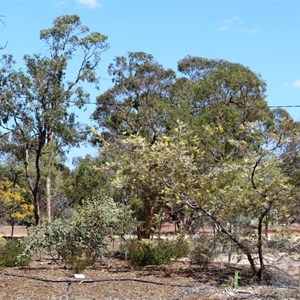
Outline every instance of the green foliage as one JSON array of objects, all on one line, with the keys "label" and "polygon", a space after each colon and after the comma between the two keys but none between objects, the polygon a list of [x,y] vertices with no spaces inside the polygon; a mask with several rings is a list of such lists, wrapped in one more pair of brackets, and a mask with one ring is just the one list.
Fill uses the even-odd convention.
[{"label": "green foliage", "polygon": [[0,267],[8,267],[21,266],[25,266],[29,264],[30,259],[28,258],[23,257],[22,259],[19,259],[20,254],[24,251],[24,248],[22,244],[19,240],[8,240],[6,243],[0,244]]},{"label": "green foliage", "polygon": [[190,245],[188,241],[183,238],[185,237],[181,236],[180,237],[175,240],[176,241],[169,242],[169,246],[172,254],[172,258],[176,260],[188,256],[190,252]]},{"label": "green foliage", "polygon": [[212,249],[210,249],[204,245],[200,244],[198,244],[192,249],[191,254],[191,261],[199,265],[206,265],[210,262],[211,262],[213,258],[213,254],[211,250]]},{"label": "green foliage", "polygon": [[128,246],[128,257],[131,264],[137,266],[158,265],[170,262],[171,257],[170,253],[162,243],[160,243],[157,245],[150,244],[150,241],[141,241],[131,241]]},{"label": "green foliage", "polygon": [[51,255],[54,259],[59,260],[66,264],[72,260],[76,266],[74,261],[74,257],[78,258],[77,263],[87,258],[91,261],[101,258],[107,249],[109,236],[117,234],[122,235],[129,232],[133,227],[133,220],[129,208],[123,205],[115,203],[109,196],[97,194],[98,195],[84,201],[81,206],[78,206],[70,219],[64,220],[58,219],[41,227],[35,227],[33,231],[25,240],[25,250],[23,254],[25,256],[33,254],[36,251],[45,251]]},{"label": "green foliage", "polygon": [[131,134],[139,132],[141,135],[149,140],[153,140],[167,130],[168,124],[168,118],[171,107],[168,97],[168,92],[169,88],[175,79],[175,72],[169,69],[165,69],[155,61],[152,55],[142,52],[131,52],[125,57],[116,57],[114,63],[110,64],[108,71],[109,75],[113,77],[114,86],[97,98],[97,107],[93,115],[94,119],[98,121],[100,126],[106,129],[108,137],[116,134],[121,135],[124,133]]},{"label": "green foliage", "polygon": [[[174,70],[166,69],[155,61],[152,55],[141,52],[131,52],[125,57],[117,57],[107,70],[113,79],[114,86],[97,98],[97,108],[93,115],[103,130],[94,142],[101,142],[101,159],[83,159],[69,178],[54,175],[68,146],[75,146],[87,137],[87,133],[77,121],[74,113],[70,113],[70,107],[82,108],[89,100],[89,93],[83,90],[87,83],[99,84],[96,72],[103,51],[107,49],[107,37],[99,33],[89,32],[89,28],[82,25],[78,15],[56,17],[52,28],[41,31],[40,39],[47,44],[46,54],[24,55],[25,70],[14,70],[15,62],[12,56],[6,54],[2,59],[0,86],[0,126],[4,131],[1,137],[1,150],[5,157],[11,156],[20,170],[7,178],[16,184],[21,179],[26,180],[33,199],[35,219],[38,225],[44,189],[50,202],[51,195],[81,204],[70,219],[58,220],[35,229],[26,242],[26,251],[47,250],[55,257],[77,268],[87,263],[86,258],[97,259],[101,256],[107,245],[106,237],[115,233],[121,234],[128,231],[132,220],[127,208],[117,205],[112,199],[95,195],[99,187],[112,193],[114,199],[130,206],[139,222],[141,236],[148,238],[159,228],[169,211],[180,208],[182,212],[195,210],[208,219],[240,250],[246,254],[254,270],[254,257],[258,256],[263,265],[263,252],[262,225],[268,222],[289,222],[299,215],[299,140],[299,122],[293,122],[286,112],[278,109],[271,113],[265,100],[266,83],[259,76],[240,64],[189,56],[178,62],[178,69],[184,76],[178,79]],[[176,252],[170,245],[138,243],[131,246],[140,264],[164,261],[172,257],[180,257],[185,250],[177,245]],[[206,262],[209,257],[206,247],[202,245],[194,249],[195,261]],[[71,62],[77,71],[67,74]],[[2,203],[7,195],[7,188],[2,195]],[[59,190],[51,189],[51,181]],[[24,199],[17,197],[17,205]]]},{"label": "green foliage", "polygon": [[229,242],[221,235],[215,235],[213,236],[204,234],[200,234],[191,242],[191,246],[190,257],[192,262],[199,265],[205,266],[213,260],[217,256],[218,252],[218,251],[217,247],[222,245],[223,250],[219,249],[219,250],[223,251],[224,247],[224,243]]},{"label": "green foliage", "polygon": [[202,182],[205,182],[205,178],[202,174],[203,158],[203,152],[199,146],[199,137],[186,129],[185,125],[178,121],[177,127],[172,135],[160,137],[153,143],[148,142],[146,138],[144,138],[139,135],[132,135],[123,139],[118,143],[105,143],[102,149],[102,154],[111,157],[99,170],[106,173],[115,191],[120,191],[120,196],[125,196],[129,204],[137,208],[137,218],[143,227],[142,238],[149,238],[151,233],[158,228],[161,221],[160,217],[165,209],[183,205],[184,199],[180,196],[192,190],[198,192]]},{"label": "green foliage", "polygon": [[94,262],[91,258],[87,257],[87,254],[83,254],[82,251],[78,250],[79,251],[75,254],[77,255],[68,256],[66,260],[66,264],[67,268],[73,271],[74,271],[75,274],[78,274],[85,270],[88,266],[91,266]]},{"label": "green foliage", "polygon": [[[231,107],[235,109],[231,111],[236,115],[237,127],[245,122],[252,122],[258,120],[265,120],[271,116],[270,111],[264,98],[265,97],[266,85],[259,75],[255,74],[245,66],[223,60],[218,60],[187,56],[178,63],[178,69],[194,83],[193,87],[194,95],[191,100],[191,105],[194,114],[201,114],[206,112],[206,108],[210,109],[220,107],[222,108]],[[214,122],[219,122],[223,123],[227,119],[218,118],[214,118]],[[214,124],[217,125],[224,125],[226,128],[226,124]]]},{"label": "green foliage", "polygon": [[76,167],[64,182],[64,189],[66,194],[68,198],[72,199],[77,204],[86,198],[98,193],[100,186],[102,191],[105,189],[106,185],[107,178],[102,173],[97,170],[97,168],[105,163],[99,158],[94,158],[88,155],[83,158],[76,158]]},{"label": "green foliage", "polygon": [[[240,134],[244,139],[228,139],[226,149],[222,150],[221,156],[216,156],[214,160],[208,159],[206,145],[203,146],[203,137],[191,130],[179,120],[177,126],[169,135],[158,137],[154,143],[150,143],[138,134],[125,137],[117,143],[105,143],[102,149],[102,153],[110,158],[103,168],[111,178],[111,184],[118,190],[122,191],[128,202],[133,204],[143,212],[141,223],[147,230],[143,237],[148,238],[153,231],[158,228],[162,212],[178,207],[186,207],[197,210],[220,228],[222,233],[238,248],[248,257],[254,273],[256,273],[255,263],[253,257],[257,254],[263,259],[262,250],[263,246],[262,235],[262,226],[265,221],[275,221],[284,220],[288,222],[294,217],[295,212],[292,208],[296,205],[296,197],[287,176],[282,171],[280,159],[278,155],[291,141],[290,137],[283,134],[277,135],[279,129],[270,127],[261,122],[250,123],[240,126]],[[206,137],[222,136],[223,127],[206,125],[201,128]],[[233,224],[242,231],[233,233],[227,224]],[[251,136],[250,143],[245,140],[246,136]],[[240,232],[247,232],[247,238]]]},{"label": "green foliage", "polygon": [[[77,120],[74,112],[70,112],[70,107],[81,109],[89,100],[90,94],[83,90],[84,81],[97,85],[98,79],[96,72],[102,52],[107,49],[107,37],[99,33],[90,33],[88,27],[81,24],[80,17],[76,15],[67,15],[56,18],[52,28],[41,31],[40,37],[47,45],[44,54],[24,55],[25,70],[14,70],[15,62],[11,56],[4,56],[2,60],[3,64],[0,81],[1,93],[0,125],[7,136],[3,144],[4,150],[23,162],[24,168],[24,174],[33,199],[35,223],[40,224],[40,206],[43,188],[43,184],[47,184],[47,211],[50,218],[51,212],[51,173],[55,167],[54,163],[58,157],[63,157],[69,147],[76,146],[85,139],[87,132]],[[66,74],[71,63],[73,70],[71,74]]]},{"label": "green foliage", "polygon": [[188,243],[181,238],[174,241],[157,240],[159,241],[151,240],[132,240],[128,242],[127,246],[128,254],[128,258],[131,264],[136,266],[157,265],[165,264],[170,262],[172,258],[177,259],[187,256],[189,252],[189,247]]}]

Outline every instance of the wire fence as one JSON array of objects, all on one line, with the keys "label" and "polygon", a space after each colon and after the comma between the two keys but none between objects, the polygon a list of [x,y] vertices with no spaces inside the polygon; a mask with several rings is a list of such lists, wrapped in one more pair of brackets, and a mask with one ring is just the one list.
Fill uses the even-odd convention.
[{"label": "wire fence", "polygon": [[[263,251],[265,266],[263,277],[263,282],[277,286],[299,286],[300,282],[300,223],[293,228],[285,230],[283,234],[268,233],[264,235],[263,244]],[[207,223],[203,222],[191,229],[183,231],[186,237],[193,245],[201,244],[210,250],[215,262],[232,266],[250,265],[247,258],[242,252],[230,243],[226,237],[217,229]],[[169,223],[162,231],[160,235],[156,235],[156,238],[174,239],[181,233],[176,224]],[[120,251],[120,245],[123,241],[120,237],[116,237],[111,241],[110,250],[116,251]],[[16,226],[14,236],[18,238],[23,237],[27,235],[27,228],[24,226]],[[11,226],[0,226],[0,236],[11,237]],[[134,235],[126,237],[134,240]],[[255,242],[251,246],[255,251]],[[254,256],[257,263],[259,257]],[[279,232],[281,228],[277,228]]]},{"label": "wire fence", "polygon": [[[250,230],[252,224],[247,224],[243,228],[242,222],[229,228],[233,235],[236,235],[250,250],[260,276],[260,284],[274,287],[294,289],[300,289],[300,224],[295,224],[291,226],[275,225],[265,228],[261,241],[259,241],[254,227]],[[199,222],[200,218],[197,218],[198,221],[188,225],[186,238],[191,240],[194,245],[198,244],[202,245],[211,252],[212,262],[217,263],[221,266],[226,266],[233,270],[235,269],[240,271],[250,266],[248,258],[243,251],[231,242],[223,231],[206,220]],[[262,268],[259,257],[257,244],[262,242],[262,253],[263,263]],[[245,285],[249,284],[249,275],[240,277],[240,284]],[[176,230],[176,223],[174,223],[174,229],[173,234]],[[231,270],[231,275],[235,272]]]}]

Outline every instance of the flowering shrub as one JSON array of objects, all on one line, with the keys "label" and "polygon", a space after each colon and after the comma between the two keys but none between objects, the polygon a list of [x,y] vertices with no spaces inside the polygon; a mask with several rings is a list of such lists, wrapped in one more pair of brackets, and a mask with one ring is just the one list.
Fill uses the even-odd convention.
[{"label": "flowering shrub", "polygon": [[19,220],[19,221],[31,218],[33,215],[33,204],[27,203],[25,198],[26,190],[17,184],[15,184],[6,178],[3,178],[0,182],[0,218],[4,218],[7,222],[13,223]]}]

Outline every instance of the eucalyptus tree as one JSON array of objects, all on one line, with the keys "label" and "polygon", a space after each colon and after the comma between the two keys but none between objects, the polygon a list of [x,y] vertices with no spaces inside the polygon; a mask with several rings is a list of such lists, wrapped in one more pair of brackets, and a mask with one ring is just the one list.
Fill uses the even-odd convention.
[{"label": "eucalyptus tree", "polygon": [[40,209],[43,178],[46,178],[47,202],[47,210],[48,218],[51,219],[51,201],[50,196],[51,180],[49,171],[55,156],[64,153],[66,147],[77,145],[84,137],[82,125],[77,121],[76,114],[71,112],[70,107],[81,109],[89,100],[89,94],[83,88],[85,82],[97,85],[98,81],[96,71],[99,64],[102,52],[108,48],[107,37],[98,32],[91,32],[87,26],[82,25],[80,17],[76,15],[66,15],[55,18],[53,27],[40,31],[40,39],[46,43],[45,54],[24,55],[25,70],[15,70],[13,57],[7,55],[2,58],[3,64],[0,83],[1,93],[1,125],[4,133],[10,134],[5,144],[5,150],[11,152],[23,161],[27,181],[33,197],[35,221],[36,225],[40,223]]},{"label": "eucalyptus tree", "polygon": [[109,75],[113,77],[114,86],[108,90],[97,98],[97,106],[93,116],[102,128],[112,136],[127,134],[134,134],[139,133],[153,141],[161,134],[167,130],[168,119],[170,106],[168,97],[169,89],[175,79],[175,72],[169,69],[165,69],[155,61],[152,55],[141,52],[130,52],[127,57],[116,57],[113,63],[109,65],[108,70]]},{"label": "eucalyptus tree", "polygon": [[106,176],[98,171],[99,167],[105,163],[101,158],[88,155],[83,158],[79,157],[74,159],[75,163],[75,169],[71,171],[69,175],[66,179],[64,183],[64,189],[67,196],[73,204],[79,204],[86,198],[92,195],[98,194],[101,189],[102,194],[107,188],[107,180]]},{"label": "eucalyptus tree", "polygon": [[[202,143],[206,144],[212,158],[217,160],[229,154],[232,150],[229,140],[234,139],[240,140],[245,138],[241,129],[242,126],[249,122],[263,121],[266,127],[271,125],[273,121],[273,115],[265,100],[266,84],[259,76],[243,65],[222,60],[211,59],[188,56],[178,62],[178,70],[184,75],[185,81],[181,80],[179,87],[174,86],[174,92],[173,103],[177,102],[182,106],[189,107],[189,117],[183,122],[188,122],[195,131],[203,126],[208,125],[221,130],[208,140],[204,139]],[[189,105],[182,103],[182,99],[178,98],[178,88],[181,95],[185,89],[185,98]]]},{"label": "eucalyptus tree", "polygon": [[[288,113],[287,111],[280,109],[276,109],[274,112],[278,129],[278,134],[284,136],[290,140],[290,141],[283,149],[280,154],[281,162],[281,167],[284,173],[288,178],[290,183],[293,187],[293,197],[298,200],[300,196],[300,121],[294,121]],[[294,221],[300,221],[300,204],[299,200],[293,209],[294,214]]]},{"label": "eucalyptus tree", "polygon": [[[277,120],[277,124],[281,126],[282,135],[284,132],[289,135],[292,142],[285,148],[281,155],[282,161],[282,166],[284,171],[289,177],[291,182],[298,187],[300,187],[300,141],[296,138],[296,134],[300,132],[300,122],[293,121],[290,115],[284,110],[280,109],[276,109],[274,112]],[[288,123],[290,126],[283,126],[282,124]],[[281,122],[285,119],[285,123]]]},{"label": "eucalyptus tree", "polygon": [[93,115],[94,118],[109,136],[116,136],[120,137],[124,134],[134,134],[138,133],[154,141],[158,136],[162,135],[175,128],[178,120],[183,122],[196,132],[206,125],[220,129],[209,141],[203,136],[202,142],[210,151],[210,159],[220,159],[221,155],[226,155],[233,150],[227,140],[234,139],[242,139],[240,126],[257,120],[264,121],[267,127],[272,123],[272,113],[265,100],[266,83],[259,76],[244,66],[226,61],[209,59],[189,56],[179,61],[178,66],[179,75],[175,76],[174,70],[165,69],[155,61],[152,55],[141,52],[130,52],[127,57],[117,57],[108,69],[109,75],[113,77],[114,86],[97,98],[97,107]]},{"label": "eucalyptus tree", "polygon": [[241,122],[250,122],[266,116],[262,116],[268,111],[265,99],[266,84],[259,76],[243,65],[222,60],[208,59],[200,57],[194,57],[188,56],[178,62],[178,70],[194,83],[194,96],[191,102],[194,114],[200,113],[203,108],[213,107],[219,104],[223,104],[228,106],[233,105],[238,111]]}]

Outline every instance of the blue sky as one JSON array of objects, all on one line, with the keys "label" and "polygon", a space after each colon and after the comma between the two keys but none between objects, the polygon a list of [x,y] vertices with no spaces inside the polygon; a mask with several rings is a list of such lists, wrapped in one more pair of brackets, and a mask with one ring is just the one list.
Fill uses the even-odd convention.
[{"label": "blue sky", "polygon": [[[8,42],[4,52],[12,54],[20,63],[24,54],[29,54],[42,52],[44,46],[39,39],[39,31],[52,26],[53,20],[58,16],[66,14],[77,14],[81,16],[82,23],[90,27],[91,31],[98,31],[108,36],[110,48],[103,56],[100,73],[103,78],[101,89],[103,91],[109,87],[110,81],[106,73],[107,65],[118,55],[124,55],[129,51],[142,51],[153,54],[157,61],[165,67],[176,69],[178,61],[188,55],[222,59],[243,64],[255,72],[260,74],[267,84],[267,100],[269,105],[300,105],[300,0],[237,0],[233,1],[223,0],[131,0],[42,0],[38,1],[8,0],[0,0],[1,7],[0,14],[5,24],[0,26],[0,43]],[[300,108],[289,108],[288,110],[295,120],[300,120]],[[86,119],[92,107],[81,117]],[[94,97],[100,93],[90,90]]]}]

